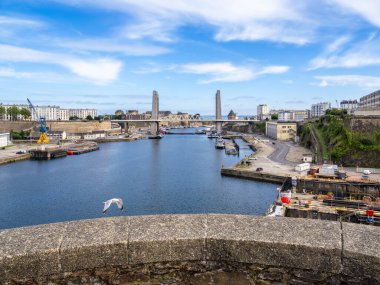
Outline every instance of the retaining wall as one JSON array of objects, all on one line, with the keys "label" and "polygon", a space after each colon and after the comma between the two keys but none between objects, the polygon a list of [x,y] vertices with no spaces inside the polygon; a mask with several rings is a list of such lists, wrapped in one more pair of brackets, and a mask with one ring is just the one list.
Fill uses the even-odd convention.
[{"label": "retaining wall", "polygon": [[284,218],[273,218],[249,216],[208,214],[206,215],[167,215],[109,218],[68,222],[4,230],[0,231],[0,282],[4,284],[197,284],[269,284],[273,283],[290,284],[380,284],[380,249],[378,245],[380,229],[376,227],[327,221]]}]

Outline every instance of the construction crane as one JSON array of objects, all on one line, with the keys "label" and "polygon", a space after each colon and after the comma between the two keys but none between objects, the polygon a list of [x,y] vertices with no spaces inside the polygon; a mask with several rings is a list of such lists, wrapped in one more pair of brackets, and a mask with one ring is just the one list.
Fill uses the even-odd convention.
[{"label": "construction crane", "polygon": [[27,100],[29,104],[29,106],[32,110],[39,123],[39,126],[40,136],[37,142],[38,144],[42,144],[49,143],[49,138],[48,140],[47,133],[48,129],[46,125],[46,121],[45,117],[40,117],[37,112],[35,108],[29,99],[27,97]]}]

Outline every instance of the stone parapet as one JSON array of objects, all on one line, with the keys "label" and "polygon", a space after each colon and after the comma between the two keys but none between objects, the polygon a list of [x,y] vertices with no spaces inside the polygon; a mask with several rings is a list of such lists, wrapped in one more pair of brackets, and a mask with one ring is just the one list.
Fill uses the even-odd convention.
[{"label": "stone parapet", "polygon": [[4,230],[0,231],[0,284],[192,284],[268,284],[278,282],[286,284],[318,284],[325,283],[334,284],[345,283],[380,284],[380,251],[378,245],[380,229],[376,227],[327,221],[284,218],[273,218],[235,215],[201,214],[199,215],[167,215],[105,218],[101,219],[75,221]]}]

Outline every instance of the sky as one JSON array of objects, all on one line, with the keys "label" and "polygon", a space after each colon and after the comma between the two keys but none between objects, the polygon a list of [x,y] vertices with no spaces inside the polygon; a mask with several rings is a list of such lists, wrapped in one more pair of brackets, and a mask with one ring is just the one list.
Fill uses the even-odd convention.
[{"label": "sky", "polygon": [[0,0],[0,101],[4,104],[26,104],[27,97],[36,105],[56,105],[69,108],[97,108],[99,113],[113,113],[116,109],[146,111],[151,109],[152,90],[157,90],[160,97],[160,110],[179,111],[211,116],[215,111],[215,90],[221,90],[222,112],[225,116],[232,108],[238,115],[254,115],[258,104],[268,104],[271,109],[307,109],[314,103],[329,101],[335,107],[337,102],[347,99],[357,99],[380,88],[380,0],[264,0],[221,0],[215,1],[201,0]]}]

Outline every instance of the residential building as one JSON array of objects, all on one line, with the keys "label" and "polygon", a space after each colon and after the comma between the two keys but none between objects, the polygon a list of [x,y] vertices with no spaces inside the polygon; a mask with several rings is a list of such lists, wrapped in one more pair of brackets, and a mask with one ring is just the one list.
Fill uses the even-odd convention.
[{"label": "residential building", "polygon": [[[24,104],[16,105],[14,104],[10,105],[6,105],[0,104],[0,106],[3,106],[7,112],[8,109],[12,107],[16,107],[20,110],[24,108],[30,110],[29,105]],[[3,115],[1,119],[4,120],[12,120],[11,116],[6,113],[6,114]],[[22,120],[24,119],[22,115],[17,115],[16,120]]]},{"label": "residential building", "polygon": [[131,115],[135,115],[139,114],[139,111],[137,110],[129,110],[128,109],[127,114]]},{"label": "residential building", "polygon": [[291,111],[282,111],[278,113],[278,120],[281,121],[292,121],[293,119],[293,112]]},{"label": "residential building", "polygon": [[266,136],[273,139],[284,141],[293,140],[296,138],[297,130],[297,123],[295,122],[279,122],[281,121],[273,122],[268,122],[270,121],[266,122]]},{"label": "residential building", "polygon": [[303,121],[308,118],[308,112],[305,110],[291,110],[287,111],[280,111],[278,114],[278,120],[281,121],[295,121],[300,122],[298,121]]},{"label": "residential building", "polygon": [[257,116],[259,120],[264,120],[264,116],[266,115],[269,115],[269,109],[268,105],[264,104],[261,104],[257,106]]},{"label": "residential building", "polygon": [[84,119],[88,116],[91,116],[93,118],[97,116],[97,110],[95,109],[69,109],[69,116],[72,117],[78,117],[80,119]]},{"label": "residential building", "polygon": [[311,117],[316,118],[314,117],[319,117],[325,115],[326,111],[329,109],[331,109],[331,103],[327,102],[320,102],[322,103],[313,104],[311,107]]},{"label": "residential building", "polygon": [[379,108],[380,106],[380,90],[375,91],[367,95],[360,98],[359,108],[366,108],[370,107],[371,108],[375,107]]},{"label": "residential building", "polygon": [[[43,117],[48,121],[53,121],[58,120],[59,112],[59,106],[34,106],[34,108],[39,117]],[[32,119],[33,121],[37,121],[38,119],[36,114],[31,109]]]},{"label": "residential building", "polygon": [[358,108],[358,104],[359,105],[357,100],[344,100],[340,102],[340,108],[343,109],[347,110],[348,111],[354,110]]},{"label": "residential building", "polygon": [[4,147],[9,145],[10,143],[10,134],[8,133],[0,133],[0,147]]},{"label": "residential building", "polygon": [[59,108],[58,113],[58,120],[67,121],[68,121],[70,116],[70,112],[69,109],[65,109]]},{"label": "residential building", "polygon": [[230,110],[229,114],[228,115],[228,120],[236,120],[237,118],[236,112],[235,114],[233,111],[234,110]]}]

